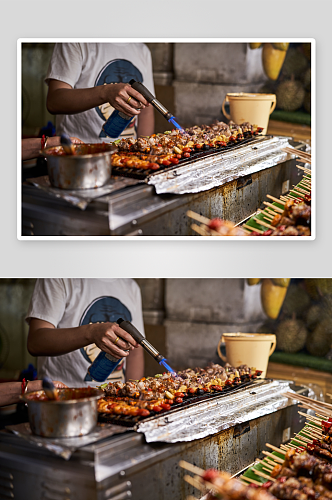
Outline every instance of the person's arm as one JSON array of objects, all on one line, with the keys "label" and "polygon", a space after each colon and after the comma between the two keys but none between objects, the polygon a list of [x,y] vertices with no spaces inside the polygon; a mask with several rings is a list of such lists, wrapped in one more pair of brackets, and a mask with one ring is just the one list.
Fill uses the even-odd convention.
[{"label": "person's arm", "polygon": [[84,325],[72,328],[57,328],[52,324],[46,321],[31,317],[28,338],[28,350],[31,355],[36,356],[56,356],[68,353],[90,344],[94,343],[103,351],[119,359],[129,355],[125,350],[132,350],[139,345],[132,337],[115,323],[100,323]]},{"label": "person's arm", "polygon": [[[130,116],[139,115],[144,106],[151,106],[142,95],[131,87],[131,85],[123,83],[102,85],[90,88],[82,89],[75,89],[70,85],[62,81],[51,79],[49,82],[49,86],[47,98],[47,109],[52,114],[74,114],[83,112],[108,102],[116,109]],[[131,97],[129,103],[126,102]]]},{"label": "person's arm", "polygon": [[[7,382],[5,383],[0,383],[0,407],[12,404],[18,403],[20,397],[22,393],[22,382]],[[28,392],[38,391],[42,389],[42,381],[40,380],[28,381],[27,393]],[[66,385],[58,381],[53,381],[56,388],[65,388]]]},{"label": "person's arm", "polygon": [[[40,155],[41,145],[41,138],[29,138],[25,139],[22,139],[21,143],[22,151],[22,160],[25,160],[35,158]],[[54,137],[49,137],[47,141],[47,147],[52,147],[60,145],[60,139],[59,135]],[[75,137],[71,137],[72,143],[77,144],[84,142]]]},{"label": "person's arm", "polygon": [[144,108],[141,112],[138,118],[137,133],[138,137],[143,136],[149,136],[153,134],[154,132],[155,121],[154,118],[154,109],[151,105],[150,107]]},{"label": "person's arm", "polygon": [[144,376],[144,353],[143,349],[140,345],[138,348],[130,352],[130,354],[126,360],[126,369],[125,376],[127,382],[130,379],[138,380]]}]

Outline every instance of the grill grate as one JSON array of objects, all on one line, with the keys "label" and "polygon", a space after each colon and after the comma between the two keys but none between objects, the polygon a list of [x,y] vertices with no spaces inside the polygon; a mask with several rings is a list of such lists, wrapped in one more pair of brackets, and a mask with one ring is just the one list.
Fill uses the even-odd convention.
[{"label": "grill grate", "polygon": [[112,175],[128,177],[143,180],[166,170],[170,171],[179,167],[190,163],[196,160],[227,152],[231,149],[238,149],[245,145],[255,141],[260,136],[251,136],[240,140],[229,143],[224,147],[209,148],[208,150],[199,151],[195,151],[190,154],[190,158],[182,158],[177,165],[167,166],[160,165],[159,170],[145,169],[141,169],[126,167],[120,167],[112,166]]},{"label": "grill grate", "polygon": [[[200,395],[188,395],[182,403],[174,404],[171,406],[171,410],[160,412],[154,412],[150,410],[150,415],[146,417],[141,416],[119,415],[112,415],[105,413],[100,413],[98,417],[100,422],[109,423],[116,425],[120,425],[128,427],[133,427],[141,421],[145,421],[154,420],[161,416],[172,414],[193,405],[198,404],[203,401],[210,400],[217,398],[221,398],[230,394],[255,385],[255,382],[247,377],[241,377],[241,383],[230,387],[225,386],[221,392],[207,393]],[[258,381],[258,378],[254,379]]]}]

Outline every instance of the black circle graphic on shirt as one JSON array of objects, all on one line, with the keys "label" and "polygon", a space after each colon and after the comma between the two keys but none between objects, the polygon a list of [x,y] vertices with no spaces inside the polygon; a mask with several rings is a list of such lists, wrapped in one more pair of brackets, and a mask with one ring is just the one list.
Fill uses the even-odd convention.
[{"label": "black circle graphic on shirt", "polygon": [[[90,323],[105,322],[116,322],[120,317],[128,321],[132,321],[132,316],[128,308],[117,298],[109,296],[104,296],[96,299],[88,306],[84,312],[80,321],[80,325],[86,325]],[[92,363],[101,350],[94,344],[92,344],[79,349],[84,358],[90,363]]]},{"label": "black circle graphic on shirt", "polygon": [[[116,83],[128,83],[132,79],[142,82],[143,78],[142,74],[138,68],[134,64],[127,60],[123,59],[116,59],[109,62],[103,67],[98,76],[96,80],[95,86]],[[108,110],[106,114],[104,111],[104,105],[95,108],[96,112],[105,122],[110,113],[108,108],[114,109],[110,106],[107,107]]]}]

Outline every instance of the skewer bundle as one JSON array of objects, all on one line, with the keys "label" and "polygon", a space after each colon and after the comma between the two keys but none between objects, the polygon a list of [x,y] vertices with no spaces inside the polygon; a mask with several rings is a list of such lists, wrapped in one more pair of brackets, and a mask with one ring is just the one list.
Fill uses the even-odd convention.
[{"label": "skewer bundle", "polygon": [[[266,446],[270,451],[263,450],[264,460],[256,460],[255,465],[251,467],[239,478],[246,489],[237,488],[235,482],[231,490],[239,493],[228,497],[226,485],[233,481],[238,481],[223,473],[219,473],[215,470],[205,471],[185,462],[180,462],[180,466],[194,473],[194,480],[186,475],[185,480],[203,492],[210,489],[210,495],[212,499],[217,495],[221,495],[228,500],[256,499],[256,496],[252,496],[254,492],[250,493],[250,488],[254,489],[257,496],[261,492],[280,499],[309,500],[321,498],[325,500],[332,498],[332,453],[322,454],[320,450],[327,451],[327,446],[320,448],[320,446],[332,441],[332,405],[292,393],[287,393],[283,395],[300,401],[303,407],[315,411],[316,417],[299,411],[299,414],[306,417],[306,423],[303,429],[291,439],[287,445],[281,444],[279,448],[266,442]],[[330,415],[329,420],[322,420],[323,415]]]},{"label": "skewer bundle", "polygon": [[307,163],[311,164],[311,154],[303,151],[298,150],[294,148],[288,147],[286,147],[281,150],[285,152],[287,152],[285,153],[296,155],[299,159],[300,162]]},{"label": "skewer bundle", "polygon": [[[187,212],[187,216],[197,221],[200,225],[195,223],[191,226],[193,230],[202,236],[257,236],[261,235],[266,236],[277,236],[281,235],[302,236],[310,236],[310,229],[305,225],[299,225],[296,227],[290,217],[294,206],[301,203],[303,204],[303,214],[308,217],[307,213],[311,209],[305,206],[311,199],[311,171],[299,166],[297,167],[305,171],[304,177],[297,185],[293,186],[290,192],[285,196],[281,195],[279,199],[271,195],[267,195],[268,201],[264,201],[265,209],[259,211],[247,222],[241,226],[235,226],[232,222],[226,221],[216,218],[211,220],[190,210]],[[299,213],[298,221],[302,219]]]}]

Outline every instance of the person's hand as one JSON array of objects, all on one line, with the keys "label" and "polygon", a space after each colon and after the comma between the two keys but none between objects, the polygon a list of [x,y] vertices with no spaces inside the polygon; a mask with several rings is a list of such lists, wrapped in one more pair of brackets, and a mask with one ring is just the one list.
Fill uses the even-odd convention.
[{"label": "person's hand", "polygon": [[67,388],[67,386],[63,383],[59,381],[54,381],[53,379],[53,382],[54,386],[58,389],[63,388]]},{"label": "person's hand", "polygon": [[127,83],[119,83],[117,84],[111,84],[105,85],[104,91],[105,93],[105,100],[109,102],[114,108],[130,116],[139,115],[140,110],[150,105],[146,99],[141,94],[131,87],[131,85]]},{"label": "person's hand", "polygon": [[89,325],[91,330],[91,337],[93,342],[103,351],[113,356],[118,359],[129,356],[129,352],[140,345],[124,330],[116,323],[107,322],[105,323],[97,323]]},{"label": "person's hand", "polygon": [[72,143],[75,144],[84,144],[84,142],[78,138],[74,137],[70,137]]},{"label": "person's hand", "polygon": [[[61,144],[61,137],[59,136],[52,136],[54,137],[49,137],[47,141],[47,148],[51,147],[60,146]],[[84,143],[83,141],[76,137],[70,137],[71,140],[73,144],[79,144]]]},{"label": "person's hand", "polygon": [[[42,380],[34,380],[28,382],[28,387],[27,392],[30,392],[39,391],[43,389],[42,384]],[[64,388],[68,387],[66,385],[59,381],[53,381],[53,385],[54,384],[56,388]]]}]

